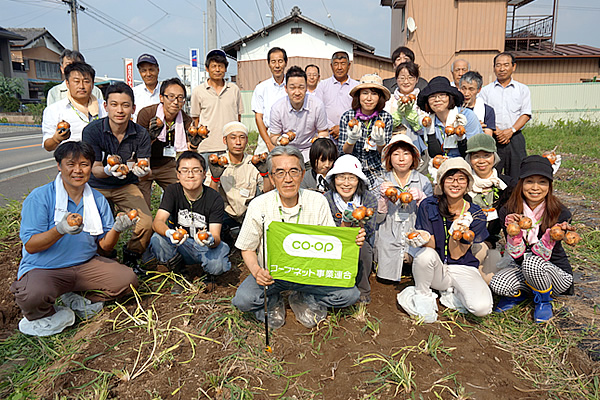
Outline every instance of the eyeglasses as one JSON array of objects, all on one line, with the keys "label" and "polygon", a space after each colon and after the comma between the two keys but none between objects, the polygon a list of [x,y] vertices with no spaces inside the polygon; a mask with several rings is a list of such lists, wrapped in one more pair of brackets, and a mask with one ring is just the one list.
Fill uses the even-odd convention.
[{"label": "eyeglasses", "polygon": [[428,99],[437,100],[437,99],[442,100],[448,99],[449,95],[445,93],[437,93],[437,94],[430,95]]},{"label": "eyeglasses", "polygon": [[194,175],[197,175],[202,173],[204,171],[200,168],[191,168],[193,169],[187,168],[180,168],[178,172],[184,175],[191,173]]},{"label": "eyeglasses", "polygon": [[282,179],[287,175],[288,175],[292,178],[298,178],[301,174],[302,170],[295,168],[293,168],[287,171],[281,169],[279,170],[274,171],[271,175],[277,178],[278,179]]},{"label": "eyeglasses", "polygon": [[185,96],[182,95],[166,94],[162,96],[168,99],[168,100],[173,102],[174,101],[176,100],[180,102],[185,102],[186,100]]},{"label": "eyeglasses", "polygon": [[307,77],[311,78],[315,77],[315,78],[319,76],[319,74],[307,74]]},{"label": "eyeglasses", "polygon": [[359,179],[357,176],[353,175],[343,175],[339,174],[335,176],[335,181],[338,182],[343,183],[341,182],[357,183]]},{"label": "eyeglasses", "polygon": [[444,179],[445,183],[451,184],[456,182],[460,184],[467,184],[469,179],[463,176],[456,177],[456,178],[452,176],[449,176]]},{"label": "eyeglasses", "polygon": [[482,159],[488,159],[492,157],[494,157],[494,153],[489,153],[485,152],[487,153],[478,153],[480,154],[474,153],[470,155],[470,159],[474,161]]},{"label": "eyeglasses", "polygon": [[399,76],[395,79],[400,82],[412,82],[416,81],[416,77],[412,76]]}]

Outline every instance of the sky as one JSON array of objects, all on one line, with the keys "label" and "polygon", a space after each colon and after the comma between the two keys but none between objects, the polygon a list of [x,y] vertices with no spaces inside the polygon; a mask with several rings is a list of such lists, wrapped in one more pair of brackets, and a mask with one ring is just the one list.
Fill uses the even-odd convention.
[{"label": "sky", "polygon": [[[80,50],[99,76],[123,78],[123,58],[136,58],[146,52],[156,56],[161,67],[160,79],[176,76],[175,67],[180,64],[189,64],[189,48],[198,48],[203,55],[203,14],[206,10],[206,0],[105,0],[101,1],[77,0],[87,10],[78,13]],[[390,8],[380,6],[379,0],[275,0],[275,17],[279,19],[289,14],[294,5],[299,5],[303,15],[375,47],[375,54],[388,57],[390,53]],[[67,48],[72,48],[70,15],[67,6],[61,0],[0,0],[0,27],[9,28],[44,27]],[[559,0],[557,43],[569,43],[584,44],[600,48],[600,36],[597,26],[600,15],[600,3],[596,0]],[[219,47],[232,42],[253,31],[229,10],[227,3],[241,16],[252,29],[257,30],[270,23],[269,10],[270,0],[217,0],[217,42]],[[552,11],[553,0],[537,0],[518,10],[517,15],[549,15]],[[116,27],[119,32],[109,28],[106,24]],[[236,73],[230,64],[229,72]],[[155,47],[151,48],[147,43],[153,43]],[[140,79],[136,69],[135,78]]]}]

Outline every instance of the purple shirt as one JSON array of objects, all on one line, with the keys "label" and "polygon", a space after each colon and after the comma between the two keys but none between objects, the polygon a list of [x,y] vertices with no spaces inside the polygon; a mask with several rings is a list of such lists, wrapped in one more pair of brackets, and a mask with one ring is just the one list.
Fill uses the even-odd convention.
[{"label": "purple shirt", "polygon": [[359,84],[359,82],[349,77],[343,84],[336,80],[334,76],[321,81],[315,91],[315,95],[324,103],[328,122],[328,128],[331,128],[336,125],[339,125],[342,114],[351,108],[352,98],[350,95],[350,91]]},{"label": "purple shirt", "polygon": [[269,133],[276,135],[285,133],[292,131],[296,134],[296,138],[289,144],[298,148],[302,153],[307,162],[312,139],[316,136],[318,132],[327,130],[328,126],[327,117],[323,103],[315,96],[306,95],[301,110],[295,110],[292,106],[288,96],[280,99],[271,107]]}]

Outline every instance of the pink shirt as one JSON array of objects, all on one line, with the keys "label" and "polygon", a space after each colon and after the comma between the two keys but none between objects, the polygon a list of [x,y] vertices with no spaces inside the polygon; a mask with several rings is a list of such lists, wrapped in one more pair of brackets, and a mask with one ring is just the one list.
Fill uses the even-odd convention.
[{"label": "pink shirt", "polygon": [[328,128],[335,126],[340,124],[340,119],[343,113],[351,109],[352,99],[350,92],[359,82],[349,77],[343,84],[336,80],[334,76],[321,81],[315,91],[315,95],[324,103],[328,122]]}]

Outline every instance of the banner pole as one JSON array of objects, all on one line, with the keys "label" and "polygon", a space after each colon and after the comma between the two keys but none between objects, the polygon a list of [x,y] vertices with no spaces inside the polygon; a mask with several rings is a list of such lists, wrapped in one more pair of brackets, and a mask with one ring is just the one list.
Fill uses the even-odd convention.
[{"label": "banner pole", "polygon": [[[268,315],[268,308],[267,289],[267,285],[263,286],[264,294],[264,302],[265,324],[265,336],[266,344],[265,351],[271,353],[272,353],[272,349],[269,343]],[[263,244],[263,252],[262,257],[263,265],[263,269],[267,270],[266,244],[265,214],[261,214],[262,222]]]}]

